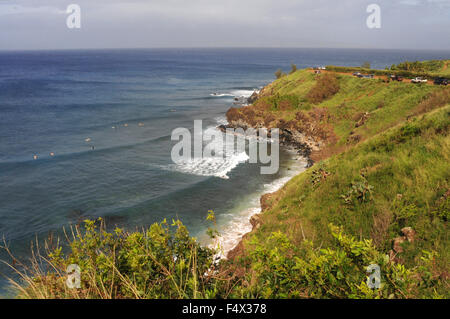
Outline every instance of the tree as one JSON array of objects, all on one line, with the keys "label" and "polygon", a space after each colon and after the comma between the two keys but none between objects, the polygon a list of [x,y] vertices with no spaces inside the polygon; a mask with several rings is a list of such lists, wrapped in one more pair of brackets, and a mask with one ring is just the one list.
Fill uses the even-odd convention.
[{"label": "tree", "polygon": [[281,69],[278,69],[275,73],[276,78],[279,79],[283,76],[285,75],[282,71]]},{"label": "tree", "polygon": [[291,65],[291,69],[290,74],[292,74],[296,72],[297,70],[297,66],[296,65],[292,63]]}]

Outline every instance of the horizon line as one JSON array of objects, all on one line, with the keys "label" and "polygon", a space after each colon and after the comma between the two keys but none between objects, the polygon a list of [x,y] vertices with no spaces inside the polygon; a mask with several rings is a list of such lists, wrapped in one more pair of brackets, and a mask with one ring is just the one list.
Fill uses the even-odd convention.
[{"label": "horizon line", "polygon": [[285,50],[294,49],[337,50],[369,50],[392,51],[437,51],[450,52],[450,48],[446,49],[439,49],[435,48],[429,49],[401,48],[384,48],[362,47],[294,47],[296,46],[288,47],[275,47],[253,46],[213,46],[200,46],[184,47],[168,46],[166,47],[163,46],[159,47],[112,47],[96,48],[92,47],[76,48],[48,48],[26,49],[0,49],[0,52],[34,52],[57,51],[92,51],[99,50],[97,51],[106,50],[167,50],[172,49],[176,50],[183,49],[203,49],[201,50],[221,49],[287,49]]}]

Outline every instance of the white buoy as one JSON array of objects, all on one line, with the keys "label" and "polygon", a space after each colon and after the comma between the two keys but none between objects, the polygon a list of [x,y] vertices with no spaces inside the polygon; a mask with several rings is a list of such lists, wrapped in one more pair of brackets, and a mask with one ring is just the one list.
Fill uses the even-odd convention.
[{"label": "white buoy", "polygon": [[90,142],[91,140],[91,138],[87,138],[86,137],[85,142]]}]

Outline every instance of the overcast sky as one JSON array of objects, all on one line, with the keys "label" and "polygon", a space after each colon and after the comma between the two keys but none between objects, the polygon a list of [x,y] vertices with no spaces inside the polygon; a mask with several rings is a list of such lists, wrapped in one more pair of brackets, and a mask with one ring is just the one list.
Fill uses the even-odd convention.
[{"label": "overcast sky", "polygon": [[[450,0],[238,0],[12,0],[0,0],[0,50],[21,49],[127,48],[176,47],[311,47],[356,48],[441,49],[450,50]],[[81,7],[81,29],[69,29],[66,25],[66,7],[73,2]],[[381,7],[381,29],[369,29],[365,23],[369,15],[366,11],[367,6],[374,3]]]}]

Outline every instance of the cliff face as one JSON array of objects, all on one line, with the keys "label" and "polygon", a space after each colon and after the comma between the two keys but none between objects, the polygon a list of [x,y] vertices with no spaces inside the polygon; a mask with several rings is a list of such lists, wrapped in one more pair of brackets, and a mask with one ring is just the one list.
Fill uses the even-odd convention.
[{"label": "cliff face", "polygon": [[[280,135],[279,137],[280,141],[280,145],[284,146],[291,147],[297,150],[299,155],[308,158],[310,162],[311,166],[313,161],[309,159],[310,155],[314,151],[319,151],[323,145],[323,141],[318,140],[301,132],[297,129],[293,128],[279,128]],[[222,125],[219,127],[224,133],[227,128],[241,128],[245,130],[249,128],[265,128],[262,122],[255,125],[247,122],[245,118],[239,118],[237,119],[228,119],[228,125]],[[269,127],[268,129],[276,128],[274,127]],[[270,138],[270,131],[268,135]]]}]

